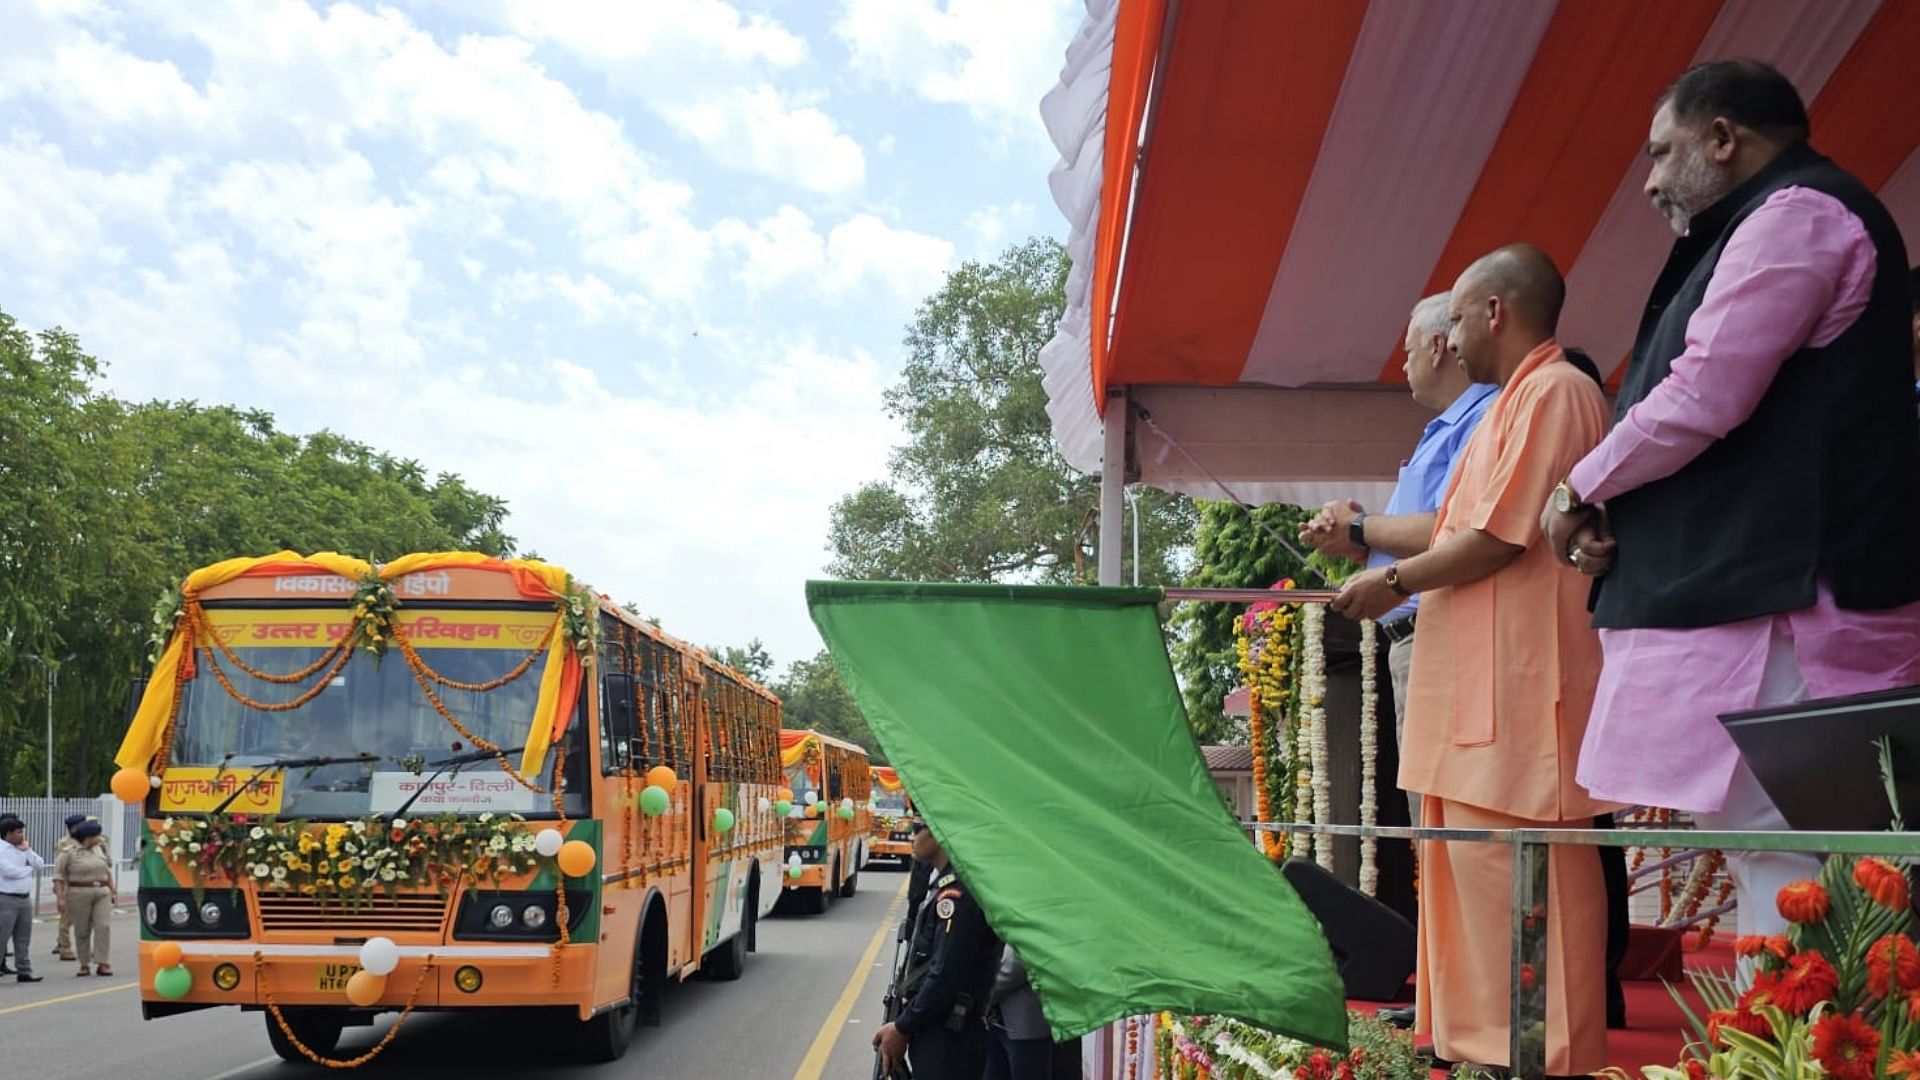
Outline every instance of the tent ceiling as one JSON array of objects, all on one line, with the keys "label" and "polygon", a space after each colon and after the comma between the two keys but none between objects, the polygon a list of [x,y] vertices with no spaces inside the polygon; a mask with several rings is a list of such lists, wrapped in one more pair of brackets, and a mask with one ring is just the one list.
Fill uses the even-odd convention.
[{"label": "tent ceiling", "polygon": [[1442,4],[1092,0],[1059,85],[1041,106],[1063,158],[1052,186],[1071,227],[1068,315],[1043,357],[1056,438],[1070,463],[1091,473],[1101,470],[1100,392],[1123,386],[1187,454],[1136,422],[1130,464],[1144,483],[1216,497],[1220,493],[1190,457],[1256,498],[1308,502],[1334,485],[1388,482],[1426,417],[1405,398],[1398,349],[1407,311],[1419,297],[1445,288],[1472,257],[1514,239],[1541,243],[1569,277],[1561,334],[1616,377],[1671,235],[1641,194],[1651,101],[1692,61],[1750,55],[1776,63],[1808,97],[1816,146],[1876,188],[1909,233],[1920,224],[1920,80],[1910,59],[1920,48],[1920,4],[1883,0],[1673,0],[1659,4],[1602,0],[1457,0]]}]

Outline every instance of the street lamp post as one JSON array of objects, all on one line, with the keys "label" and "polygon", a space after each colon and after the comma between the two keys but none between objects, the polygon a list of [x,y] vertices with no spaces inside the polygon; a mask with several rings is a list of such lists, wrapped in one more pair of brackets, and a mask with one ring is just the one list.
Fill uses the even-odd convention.
[{"label": "street lamp post", "polygon": [[39,655],[28,653],[22,655],[27,659],[35,661],[42,668],[45,685],[46,711],[45,750],[45,795],[49,800],[53,798],[54,716],[54,699],[57,686],[57,676],[59,665],[74,659],[76,654],[70,654],[54,662]]}]

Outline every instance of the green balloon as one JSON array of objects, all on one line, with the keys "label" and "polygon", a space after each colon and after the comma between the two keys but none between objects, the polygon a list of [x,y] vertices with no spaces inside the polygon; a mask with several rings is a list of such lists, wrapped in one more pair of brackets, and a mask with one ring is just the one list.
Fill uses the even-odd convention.
[{"label": "green balloon", "polygon": [[155,989],[163,998],[174,1000],[182,998],[190,992],[193,982],[190,970],[183,965],[177,965],[160,970],[155,975]]},{"label": "green balloon", "polygon": [[716,809],[714,815],[714,828],[719,832],[724,833],[729,831],[735,826],[735,817],[730,809],[722,807]]},{"label": "green balloon", "polygon": [[639,799],[639,805],[643,812],[651,816],[656,816],[666,812],[670,804],[670,795],[665,788],[655,785],[649,785],[642,792]]},{"label": "green balloon", "polygon": [[788,800],[777,800],[773,805],[773,809],[780,818],[786,818],[790,816],[792,808],[792,803]]},{"label": "green balloon", "polygon": [[799,880],[803,872],[801,867],[796,865],[789,865],[787,872],[789,878],[795,880]]},{"label": "green balloon", "polygon": [[837,809],[838,816],[846,820],[853,820],[855,816],[855,812],[853,808],[846,806],[842,806]]}]

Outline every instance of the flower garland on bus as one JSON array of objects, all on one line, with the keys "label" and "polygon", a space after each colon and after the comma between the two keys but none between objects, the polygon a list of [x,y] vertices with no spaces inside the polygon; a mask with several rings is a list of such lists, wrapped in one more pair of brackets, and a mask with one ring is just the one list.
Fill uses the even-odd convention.
[{"label": "flower garland on bus", "polygon": [[[1256,822],[1274,822],[1274,793],[1279,792],[1284,800],[1293,766],[1289,721],[1291,692],[1292,627],[1296,608],[1291,605],[1258,605],[1235,620],[1235,646],[1238,665],[1249,692],[1250,744],[1252,753]],[[1289,833],[1261,832],[1259,841],[1264,853],[1277,861],[1289,852]],[[1284,581],[1278,587],[1290,587],[1292,583]]]},{"label": "flower garland on bus", "polygon": [[303,819],[253,818],[242,815],[164,818],[151,832],[151,845],[160,856],[188,873],[197,897],[212,879],[251,880],[263,891],[302,895],[353,907],[379,893],[431,889],[444,896],[462,881],[485,883],[557,866],[555,859],[540,855],[521,815],[488,813],[471,818],[449,815],[389,822],[382,816],[321,825]]}]

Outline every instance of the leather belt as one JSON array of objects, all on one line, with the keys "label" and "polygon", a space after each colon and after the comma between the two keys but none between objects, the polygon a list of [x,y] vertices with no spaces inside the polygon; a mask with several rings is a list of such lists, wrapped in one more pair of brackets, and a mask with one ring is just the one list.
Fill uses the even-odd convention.
[{"label": "leather belt", "polygon": [[1417,613],[1381,625],[1380,630],[1390,643],[1397,643],[1411,637],[1414,633]]},{"label": "leather belt", "polygon": [[93,888],[106,888],[110,886],[110,883],[105,881],[68,881],[69,888],[80,888],[84,887]]}]

